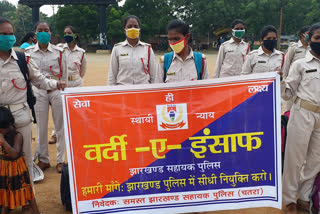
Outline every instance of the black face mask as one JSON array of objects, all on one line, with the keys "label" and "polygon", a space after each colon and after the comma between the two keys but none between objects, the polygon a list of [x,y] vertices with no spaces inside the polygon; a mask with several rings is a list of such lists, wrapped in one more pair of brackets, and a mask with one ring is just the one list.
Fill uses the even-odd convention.
[{"label": "black face mask", "polygon": [[263,46],[270,51],[273,51],[274,49],[277,45],[277,40],[263,40]]},{"label": "black face mask", "polygon": [[310,42],[310,46],[313,51],[319,56],[320,56],[320,42]]}]

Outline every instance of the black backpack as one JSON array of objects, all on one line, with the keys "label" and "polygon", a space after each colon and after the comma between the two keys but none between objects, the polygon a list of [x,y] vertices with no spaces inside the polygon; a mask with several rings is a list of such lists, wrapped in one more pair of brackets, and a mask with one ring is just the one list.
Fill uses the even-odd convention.
[{"label": "black backpack", "polygon": [[18,60],[17,62],[20,69],[23,75],[27,85],[27,102],[32,112],[33,120],[34,123],[37,123],[36,118],[35,109],[34,107],[36,103],[36,98],[34,95],[30,81],[29,77],[29,73],[25,56],[26,55],[22,52],[16,51],[16,54],[18,58]]},{"label": "black backpack", "polygon": [[60,191],[62,204],[64,205],[66,210],[68,211],[72,211],[71,197],[70,192],[69,174],[68,169],[68,164],[63,164],[61,172],[61,176]]}]

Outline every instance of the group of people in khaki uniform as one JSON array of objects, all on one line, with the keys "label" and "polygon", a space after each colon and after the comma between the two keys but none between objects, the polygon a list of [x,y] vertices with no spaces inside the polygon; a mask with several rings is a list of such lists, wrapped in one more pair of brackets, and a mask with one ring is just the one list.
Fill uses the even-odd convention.
[{"label": "group of people in khaki uniform", "polygon": [[[282,99],[291,102],[285,110],[291,111],[289,123],[284,167],[283,184],[283,199],[289,213],[297,213],[297,209],[309,210],[308,203],[313,182],[320,168],[317,142],[320,143],[320,101],[319,97],[320,61],[320,23],[301,29],[299,42],[290,46],[286,54],[276,50],[278,34],[276,28],[272,26],[267,26],[262,29],[260,37],[260,48],[250,52],[250,45],[243,40],[245,32],[245,23],[237,18],[232,24],[232,38],[221,45],[217,60],[213,78],[244,75],[253,73],[276,72],[284,77],[281,83]],[[81,87],[86,70],[86,60],[85,51],[77,46],[78,34],[72,26],[67,26],[64,30],[66,44],[59,47],[50,43],[51,32],[50,25],[46,22],[41,21],[36,24],[37,43],[25,50],[26,59],[29,71],[29,77],[32,82],[37,101],[36,106],[38,145],[35,157],[39,159],[38,166],[43,170],[50,168],[47,137],[49,106],[51,106],[57,140],[57,171],[61,173],[61,167],[65,160],[65,146],[60,89],[67,87]],[[131,15],[126,18],[123,26],[126,40],[114,46],[111,56],[108,80],[108,85],[120,85],[161,83],[209,79],[208,65],[204,54],[193,51],[188,44],[190,37],[189,25],[181,20],[175,20],[168,24],[168,42],[173,51],[161,57],[158,64],[150,44],[140,41],[141,24],[139,18]],[[30,173],[32,177],[32,150],[31,146],[32,132],[32,120],[26,98],[25,80],[18,66],[16,53],[12,48],[13,42],[8,40],[9,45],[5,48],[0,46],[0,105],[9,108],[16,119],[16,127],[24,138],[23,148],[27,161]],[[13,28],[9,21],[1,18],[0,23],[0,35],[13,35]]]}]

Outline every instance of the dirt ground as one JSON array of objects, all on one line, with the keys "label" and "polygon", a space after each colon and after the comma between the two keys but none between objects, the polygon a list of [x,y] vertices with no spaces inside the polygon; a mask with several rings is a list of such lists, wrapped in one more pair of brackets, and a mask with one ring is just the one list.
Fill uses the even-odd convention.
[{"label": "dirt ground", "polygon": [[[61,203],[60,194],[60,174],[57,173],[55,168],[56,164],[56,145],[49,145],[50,159],[51,168],[45,171],[45,179],[42,181],[35,184],[36,198],[40,211],[44,214],[70,214],[70,212],[66,212],[63,207]],[[88,67],[87,72],[84,81],[84,86],[97,86],[106,85],[107,81],[107,72],[109,64],[110,56],[109,54],[87,54]],[[248,209],[228,211],[221,211],[202,213],[200,214],[278,214],[285,213],[277,209],[269,208],[257,208],[253,209]],[[216,60],[216,53],[210,52],[212,53],[206,53],[209,69],[211,76],[212,76]],[[51,133],[53,128],[52,120],[50,116],[49,127],[49,137]],[[34,132],[33,148],[35,149],[36,145],[36,139],[35,127]],[[10,212],[15,214],[22,213],[20,209]]]}]

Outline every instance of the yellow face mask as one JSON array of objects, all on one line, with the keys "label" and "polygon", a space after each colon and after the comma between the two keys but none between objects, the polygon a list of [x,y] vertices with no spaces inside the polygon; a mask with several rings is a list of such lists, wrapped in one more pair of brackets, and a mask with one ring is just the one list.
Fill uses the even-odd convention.
[{"label": "yellow face mask", "polygon": [[140,29],[134,28],[129,28],[131,29],[126,29],[126,36],[131,39],[135,39],[139,37],[140,33]]},{"label": "yellow face mask", "polygon": [[172,49],[175,53],[179,54],[183,51],[187,44],[186,37],[185,37],[180,40],[176,42],[172,43],[169,40],[169,44]]}]

